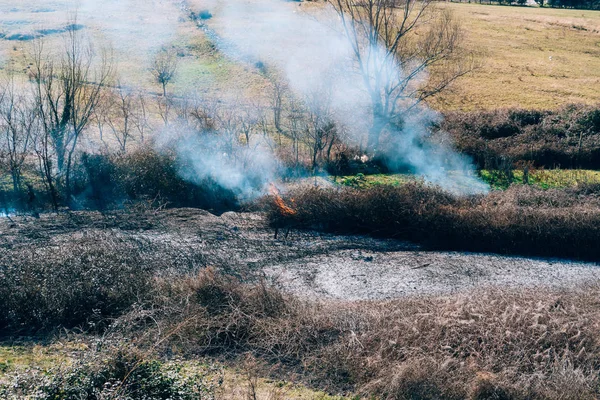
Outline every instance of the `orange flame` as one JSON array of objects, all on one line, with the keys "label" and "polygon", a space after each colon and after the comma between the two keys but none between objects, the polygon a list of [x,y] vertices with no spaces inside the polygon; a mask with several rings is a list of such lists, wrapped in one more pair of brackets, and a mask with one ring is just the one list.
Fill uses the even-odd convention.
[{"label": "orange flame", "polygon": [[[279,210],[282,215],[287,217],[296,215],[298,212],[286,204],[282,198],[278,189],[272,182],[269,189],[270,194],[274,197],[274,201],[276,206]],[[293,198],[292,201],[293,203]]]}]

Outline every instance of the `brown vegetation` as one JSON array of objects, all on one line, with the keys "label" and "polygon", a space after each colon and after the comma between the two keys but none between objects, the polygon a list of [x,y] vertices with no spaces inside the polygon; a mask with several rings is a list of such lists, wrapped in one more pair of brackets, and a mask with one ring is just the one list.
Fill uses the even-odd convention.
[{"label": "brown vegetation", "polygon": [[[91,347],[82,362],[53,371],[55,375],[0,391],[41,389],[55,393],[101,389],[106,381],[112,383],[106,390],[138,387],[136,382],[145,382],[142,390],[169,389],[161,364],[152,360],[178,357],[209,360],[214,358],[237,365],[249,354],[265,365],[267,370],[281,378],[293,376],[312,386],[332,392],[352,392],[389,399],[591,399],[599,396],[597,370],[600,366],[600,346],[597,335],[600,313],[599,290],[594,286],[564,290],[481,289],[462,294],[416,297],[374,302],[321,302],[304,300],[282,293],[264,281],[249,284],[206,268],[200,253],[193,258],[164,241],[131,240],[114,232],[102,233],[93,229],[82,230],[80,224],[72,222],[73,240],[29,239],[7,248],[1,258],[1,334],[45,333],[54,328],[79,327],[90,333],[102,332],[102,341],[96,342],[92,335],[81,338],[101,345]],[[141,230],[144,214],[132,215],[130,229]],[[513,192],[515,203],[533,198]],[[449,204],[452,200],[440,194],[435,204]],[[117,224],[127,223],[122,218],[112,221]],[[110,229],[109,219],[101,222]],[[556,199],[559,203],[573,199]]]},{"label": "brown vegetation", "polygon": [[209,271],[179,283],[167,283],[171,288],[167,298],[169,326],[182,320],[189,321],[174,340],[187,352],[234,357],[247,352],[289,371],[298,371],[307,383],[333,391],[354,390],[366,395],[392,399],[513,399],[596,398],[598,387],[597,376],[594,371],[598,368],[600,347],[595,332],[599,317],[596,287],[567,293],[539,290],[535,294],[519,291],[479,291],[466,295],[407,299],[375,303],[311,303],[284,296],[263,285],[247,286]]},{"label": "brown vegetation", "polygon": [[100,374],[97,379],[109,376],[114,389],[122,382],[135,385],[128,377],[142,376],[151,382],[163,382],[159,365],[150,360],[172,354],[185,357],[208,357],[236,363],[250,355],[263,362],[269,372],[280,378],[295,376],[307,384],[332,392],[351,392],[388,399],[593,399],[599,395],[597,370],[600,366],[600,344],[596,333],[600,318],[599,292],[596,286],[567,291],[480,290],[466,294],[402,299],[387,302],[325,303],[305,301],[285,295],[263,283],[248,285],[209,269],[195,276],[154,280],[152,294],[116,321],[105,336],[113,339],[107,350],[93,355],[88,362],[59,373],[45,388],[52,390],[94,387],[96,380],[80,380],[83,374]]},{"label": "brown vegetation", "polygon": [[464,198],[457,198],[438,189],[417,184],[407,184],[400,187],[371,187],[367,189],[353,189],[327,190],[316,188],[305,189],[291,192],[287,196],[294,199],[296,213],[292,215],[284,213],[275,205],[271,208],[270,219],[274,226],[290,225],[336,232],[363,233],[418,242],[435,249],[464,250],[515,254],[600,260],[600,251],[596,245],[600,232],[600,205],[597,186],[588,186],[565,190],[541,190],[526,186],[514,186],[503,192],[493,192],[489,195]]},{"label": "brown vegetation", "polygon": [[482,112],[460,113],[461,112],[447,113],[440,127],[452,135],[459,150],[471,156],[481,168],[492,169],[498,168],[498,162],[503,159],[513,163],[529,164],[537,167],[556,168],[554,167],[600,169],[600,107],[580,105],[569,105],[555,111],[511,109]]}]

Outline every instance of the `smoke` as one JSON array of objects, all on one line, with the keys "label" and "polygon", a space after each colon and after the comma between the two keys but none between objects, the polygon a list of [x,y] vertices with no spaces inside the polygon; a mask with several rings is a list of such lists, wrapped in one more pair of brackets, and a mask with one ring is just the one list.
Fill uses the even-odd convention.
[{"label": "smoke", "polygon": [[255,143],[250,147],[236,143],[224,143],[222,138],[216,135],[206,133],[201,136],[196,135],[176,141],[175,147],[180,161],[180,173],[182,177],[190,182],[201,184],[207,180],[212,180],[220,186],[233,192],[239,200],[243,202],[252,200],[264,194],[269,183],[274,182],[280,175],[280,166],[266,142]]},{"label": "smoke", "polygon": [[[220,50],[234,59],[250,59],[263,62],[282,75],[297,98],[327,102],[327,111],[345,132],[344,139],[351,145],[360,144],[372,121],[371,99],[356,68],[353,49],[344,35],[339,18],[332,10],[320,8],[318,12],[303,12],[306,7],[314,7],[308,3],[292,3],[279,0],[188,0],[197,10],[209,9],[214,18],[207,23],[225,40],[219,43]],[[63,23],[70,12],[77,11],[78,22],[86,27],[86,32],[98,41],[110,44],[116,50],[116,59],[122,60],[119,75],[129,84],[142,84],[140,76],[148,80],[147,64],[152,53],[175,40],[185,1],[162,0],[78,0],[59,2],[55,0],[24,0],[28,4],[47,11],[36,15]],[[435,142],[429,140],[431,125],[441,117],[423,105],[404,113],[402,123],[382,140],[387,161],[392,168],[406,168],[430,182],[457,193],[477,193],[486,191],[488,187],[478,180],[469,159],[455,152],[447,139]],[[265,183],[274,180],[282,170],[266,139],[255,140],[250,148],[234,140],[229,143],[216,138],[218,134],[205,134],[198,136],[189,135],[177,141],[176,148],[187,169],[182,169],[182,175],[191,182],[211,177],[224,187],[241,193],[243,198],[251,198],[264,187]],[[403,76],[402,65],[386,57],[383,49],[373,49],[372,67],[381,67],[390,75]],[[427,81],[426,70],[411,81],[417,84]],[[408,98],[406,109],[416,100]],[[56,18],[56,13],[62,13],[63,18]],[[167,137],[174,136],[173,132],[166,132]],[[170,131],[183,129],[171,126]]]},{"label": "smoke", "polygon": [[405,115],[401,134],[394,140],[387,144],[386,154],[392,155],[387,161],[389,166],[395,169],[401,169],[406,168],[422,176],[425,180],[450,192],[458,194],[472,194],[485,193],[489,190],[489,186],[479,179],[469,158],[455,151],[448,135],[441,133],[433,140],[429,139],[431,124],[441,120],[441,116],[428,108],[418,108]]},{"label": "smoke", "polygon": [[82,0],[76,9],[81,23],[92,28],[101,28],[101,34],[107,38],[115,48],[129,58],[140,55],[146,57],[173,39],[177,31],[180,10],[174,2],[162,0]]},{"label": "smoke", "polygon": [[[296,7],[280,0],[265,0],[249,2],[242,0],[211,0],[200,4],[209,6],[211,13],[216,17],[209,23],[231,46],[222,46],[221,50],[238,59],[241,53],[248,57],[268,64],[283,74],[293,92],[301,99],[315,98],[315,94],[330,103],[337,123],[345,127],[350,134],[348,140],[355,146],[368,128],[372,118],[370,94],[365,90],[364,81],[357,72],[352,47],[344,35],[339,17],[331,10],[321,11],[317,14],[302,12],[303,8],[311,6],[300,2]],[[441,117],[423,105],[415,106],[416,99],[407,98],[405,107],[407,111],[403,115],[401,126],[386,137],[383,151],[391,167],[404,167],[421,176],[427,181],[452,192],[468,194],[486,192],[489,188],[477,178],[474,167],[468,158],[455,152],[447,139],[435,142],[429,140],[431,126]],[[371,68],[382,68],[388,75],[402,77],[405,72],[399,63],[386,57],[384,49],[372,49]],[[426,71],[422,71],[410,81],[415,85],[419,85],[428,79]]]}]

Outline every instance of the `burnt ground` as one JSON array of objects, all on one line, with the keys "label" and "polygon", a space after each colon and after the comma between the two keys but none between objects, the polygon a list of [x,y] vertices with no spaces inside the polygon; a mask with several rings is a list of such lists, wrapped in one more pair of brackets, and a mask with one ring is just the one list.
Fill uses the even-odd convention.
[{"label": "burnt ground", "polygon": [[307,231],[292,231],[287,238],[274,239],[274,230],[267,225],[264,215],[259,213],[228,213],[218,216],[197,209],[172,209],[160,211],[143,211],[102,214],[95,212],[64,213],[59,215],[45,214],[39,220],[28,217],[0,218],[0,251],[11,251],[23,246],[46,247],[67,246],[72,239],[99,232],[125,240],[140,240],[147,244],[147,251],[168,252],[169,256],[190,260],[191,269],[212,266],[248,280],[265,278],[298,295],[315,298],[356,300],[365,299],[383,299],[411,295],[452,293],[490,286],[501,287],[543,287],[566,288],[600,281],[600,267],[596,264],[560,260],[540,259],[457,252],[426,251],[410,243],[359,236],[346,236]]}]

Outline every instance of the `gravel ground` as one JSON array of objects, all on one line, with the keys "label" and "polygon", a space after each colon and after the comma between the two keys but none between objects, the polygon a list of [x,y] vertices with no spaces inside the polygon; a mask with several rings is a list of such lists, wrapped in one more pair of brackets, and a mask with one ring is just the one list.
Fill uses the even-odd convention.
[{"label": "gravel ground", "polygon": [[566,288],[600,281],[600,267],[596,264],[560,260],[540,259],[469,253],[425,251],[414,245],[393,240],[383,240],[362,236],[347,236],[308,232],[292,231],[288,237],[275,239],[273,230],[267,226],[263,215],[259,213],[226,213],[221,216],[215,216],[205,211],[190,209],[174,209],[157,212],[102,214],[87,212],[56,215],[47,214],[38,219],[26,218],[0,218],[0,251],[9,251],[20,246],[56,246],[92,231],[109,231],[124,238],[145,240],[151,244],[150,251],[164,251],[166,245],[170,253],[196,260],[203,259],[203,266],[215,266],[246,279],[267,278],[283,288],[298,295],[315,298],[352,300],[385,299],[405,296],[453,293],[486,287],[543,287]]}]

